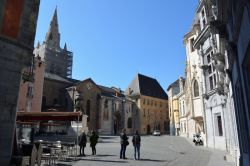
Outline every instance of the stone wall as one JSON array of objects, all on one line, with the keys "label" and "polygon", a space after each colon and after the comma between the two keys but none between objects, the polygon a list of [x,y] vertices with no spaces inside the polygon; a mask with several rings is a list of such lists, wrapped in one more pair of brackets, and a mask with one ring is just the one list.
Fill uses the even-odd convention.
[{"label": "stone wall", "polygon": [[[38,12],[40,1],[38,0],[26,0],[18,1],[19,5],[18,6],[16,1],[6,0],[0,1],[0,70],[0,75],[1,79],[0,84],[0,133],[5,133],[0,135],[0,157],[1,165],[9,165],[11,160],[13,139],[14,137],[15,126],[17,106],[18,95],[21,76],[21,73],[24,67],[29,66],[31,62],[33,54],[33,48]],[[16,22],[11,22],[11,18],[6,15],[9,13],[18,21]],[[8,32],[8,29],[10,29],[17,24],[16,32]],[[9,27],[6,32],[6,26]]]}]

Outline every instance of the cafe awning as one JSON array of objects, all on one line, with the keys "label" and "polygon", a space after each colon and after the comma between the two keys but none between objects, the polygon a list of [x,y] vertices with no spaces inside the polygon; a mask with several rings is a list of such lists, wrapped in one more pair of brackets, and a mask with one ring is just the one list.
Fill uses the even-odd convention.
[{"label": "cafe awning", "polygon": [[45,121],[49,120],[60,121],[79,121],[81,116],[81,113],[79,112],[24,112],[18,111],[16,121]]}]

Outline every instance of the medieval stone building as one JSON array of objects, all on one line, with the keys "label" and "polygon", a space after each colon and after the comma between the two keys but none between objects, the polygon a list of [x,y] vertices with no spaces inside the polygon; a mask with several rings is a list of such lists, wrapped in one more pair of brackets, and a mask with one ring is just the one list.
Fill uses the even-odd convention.
[{"label": "medieval stone building", "polygon": [[[91,131],[92,130],[98,131],[98,133],[106,135],[115,135],[120,133],[123,128],[126,128],[129,134],[133,134],[131,133],[134,132],[134,116],[133,112],[135,107],[133,102],[126,98],[123,92],[119,89],[113,87],[111,88],[96,84],[91,78],[84,80],[75,84],[71,87],[67,88],[68,92],[71,97],[71,103],[69,103],[75,111],[81,111],[85,115],[87,115],[87,122],[84,122],[84,118],[82,123],[87,123],[87,130]],[[82,130],[86,130],[83,126]]]},{"label": "medieval stone building", "polygon": [[60,37],[58,20],[57,15],[57,10],[56,8],[53,17],[51,21],[49,29],[46,35],[45,40],[42,44],[38,43],[34,51],[35,57],[39,57],[45,64],[43,87],[42,105],[41,108],[42,111],[54,110],[63,111],[68,111],[68,98],[66,88],[73,85],[78,80],[71,79],[72,73],[73,53],[67,50],[66,42],[64,48],[60,48]]}]

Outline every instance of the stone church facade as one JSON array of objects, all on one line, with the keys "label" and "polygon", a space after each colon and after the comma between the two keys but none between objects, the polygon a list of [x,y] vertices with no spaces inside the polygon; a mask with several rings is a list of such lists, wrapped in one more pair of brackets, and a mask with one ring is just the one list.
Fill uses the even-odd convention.
[{"label": "stone church facade", "polygon": [[67,88],[69,94],[73,102],[71,102],[71,107],[75,107],[74,111],[81,111],[85,115],[87,115],[87,127],[89,131],[93,130],[98,131],[99,134],[108,135],[116,135],[120,133],[123,128],[127,129],[128,133],[131,134],[134,132],[134,113],[133,115],[134,109],[134,102],[133,102],[126,98],[122,91],[119,89],[112,87],[111,88],[96,84],[91,78],[84,80],[75,84],[71,87]]}]

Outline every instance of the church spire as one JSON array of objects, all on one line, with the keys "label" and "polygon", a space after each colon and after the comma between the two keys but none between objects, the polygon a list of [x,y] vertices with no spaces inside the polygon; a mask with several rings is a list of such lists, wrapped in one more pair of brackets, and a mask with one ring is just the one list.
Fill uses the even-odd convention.
[{"label": "church spire", "polygon": [[60,36],[58,23],[57,12],[57,6],[56,9],[55,9],[53,17],[50,23],[50,26],[45,38],[45,42],[49,45],[53,47],[59,48],[60,46]]},{"label": "church spire", "polygon": [[66,52],[67,50],[67,44],[65,42],[64,49]]}]

